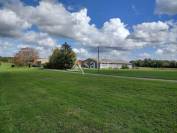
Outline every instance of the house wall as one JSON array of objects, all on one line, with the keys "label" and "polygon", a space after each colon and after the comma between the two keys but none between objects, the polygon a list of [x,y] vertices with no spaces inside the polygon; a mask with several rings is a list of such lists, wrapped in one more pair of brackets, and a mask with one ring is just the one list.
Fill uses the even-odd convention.
[{"label": "house wall", "polygon": [[84,61],[83,60],[82,67],[89,68],[97,68],[97,62],[93,60],[89,59]]},{"label": "house wall", "polygon": [[119,70],[122,66],[122,64],[100,64],[100,67],[101,69],[104,68],[102,69],[107,68],[119,68]]},{"label": "house wall", "polygon": [[44,64],[50,61],[48,60],[50,59],[41,58],[43,59],[37,59],[37,62],[41,62],[39,63]]},{"label": "house wall", "polygon": [[131,70],[133,68],[132,64],[129,64],[128,66]]},{"label": "house wall", "polygon": [[89,67],[90,68],[96,68],[96,62],[90,62]]}]

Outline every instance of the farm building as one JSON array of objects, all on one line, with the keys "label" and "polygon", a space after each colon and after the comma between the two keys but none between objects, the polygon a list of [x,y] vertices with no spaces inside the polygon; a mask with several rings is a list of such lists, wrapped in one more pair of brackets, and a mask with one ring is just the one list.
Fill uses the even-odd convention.
[{"label": "farm building", "polygon": [[50,61],[49,60],[48,58],[38,58],[36,62],[36,64],[41,65],[42,64],[44,64]]},{"label": "farm building", "polygon": [[[119,69],[123,67],[125,67],[132,68],[132,64],[128,62],[124,61],[115,61],[106,59],[102,59],[104,60],[101,60],[99,64],[101,70],[102,69],[110,68],[114,69],[118,68]],[[98,64],[97,66],[97,60],[89,58],[83,61],[79,60],[80,63],[82,67],[89,68],[97,68]]]},{"label": "farm building", "polygon": [[132,68],[132,64],[128,62],[124,61],[120,61],[108,60],[104,59],[100,61],[100,67],[101,69],[108,68],[114,68],[112,69],[118,68],[119,69],[124,67],[131,68]]},{"label": "farm building", "polygon": [[81,66],[87,68],[97,68],[97,61],[94,59],[89,58],[83,61],[79,61],[81,62]]}]

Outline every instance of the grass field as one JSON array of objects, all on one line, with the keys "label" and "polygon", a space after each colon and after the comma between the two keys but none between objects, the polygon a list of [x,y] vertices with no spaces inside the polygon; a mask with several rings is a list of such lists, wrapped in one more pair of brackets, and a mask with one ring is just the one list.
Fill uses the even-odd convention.
[{"label": "grass field", "polygon": [[[110,70],[112,69],[107,70],[109,69],[101,69],[99,73],[100,74],[112,75],[121,76],[133,77],[142,78],[149,78],[162,79],[173,80],[177,80],[177,69],[153,69],[147,68],[143,69],[145,68],[142,68],[138,69],[119,69],[115,70],[117,69]],[[84,71],[87,73],[92,73],[97,74],[98,72],[98,70],[94,69],[85,69]]]},{"label": "grass field", "polygon": [[128,79],[122,79],[110,77],[99,77],[95,76],[66,73],[36,69],[20,68],[11,68],[7,65],[0,66],[0,132],[4,133],[8,132],[29,133],[35,132],[39,133],[52,132],[50,133],[61,132],[106,132],[119,132],[124,133],[124,132],[147,133],[157,132],[162,133],[173,133],[177,132],[177,83],[154,81],[149,81]]}]

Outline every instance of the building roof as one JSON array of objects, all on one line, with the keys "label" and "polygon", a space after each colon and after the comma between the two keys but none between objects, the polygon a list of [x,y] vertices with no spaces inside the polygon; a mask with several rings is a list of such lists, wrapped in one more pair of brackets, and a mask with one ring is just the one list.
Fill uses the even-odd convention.
[{"label": "building roof", "polygon": [[[101,59],[100,62],[102,64],[124,64],[131,65],[131,63],[127,61],[121,60],[117,60],[105,59]],[[88,59],[81,61],[83,60],[78,60],[79,63],[83,62],[82,63],[89,61],[93,61],[97,62],[97,60],[96,59],[88,58]]]},{"label": "building roof", "polygon": [[132,64],[128,62],[123,60],[116,60],[106,59],[102,59],[101,58],[100,63],[105,64]]},{"label": "building roof", "polygon": [[89,61],[93,61],[97,62],[97,60],[92,58],[89,58],[83,61],[84,62]]}]

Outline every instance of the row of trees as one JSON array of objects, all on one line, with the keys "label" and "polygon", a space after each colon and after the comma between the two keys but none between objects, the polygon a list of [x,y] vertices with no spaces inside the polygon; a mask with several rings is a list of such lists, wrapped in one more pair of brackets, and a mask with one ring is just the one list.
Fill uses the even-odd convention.
[{"label": "row of trees", "polygon": [[6,62],[4,63],[12,62],[13,58],[14,57],[1,57],[0,55],[0,62]]},{"label": "row of trees", "polygon": [[134,65],[132,66],[139,67],[146,67],[161,68],[177,68],[177,61],[162,60],[155,60],[149,59],[146,59],[142,60],[138,60],[132,61],[130,62]]},{"label": "row of trees", "polygon": [[[74,51],[72,50],[71,46],[66,43],[64,44],[63,44],[61,48],[56,48],[54,49],[52,54],[49,59],[49,62],[44,65],[45,68],[54,69],[68,69],[72,68],[76,60],[76,55]],[[17,66],[30,66],[35,64],[36,63],[39,56],[38,57],[38,52],[33,48],[23,48],[17,53],[16,53],[13,59],[13,63]]]},{"label": "row of trees", "polygon": [[[72,50],[71,46],[66,43],[62,45],[61,48],[56,48],[54,49],[52,54],[49,59],[49,62],[44,65],[45,68],[54,69],[68,69],[72,68],[76,60],[76,53]],[[15,58],[9,57],[0,57],[0,61],[6,62],[13,59],[13,63],[18,66],[29,66],[35,63],[36,63],[37,60],[39,56],[38,57],[38,53],[35,49],[31,48],[23,48],[13,57]],[[130,62],[136,67],[145,67],[164,68],[177,68],[177,61],[161,60],[143,59],[145,60],[135,60]]]}]

